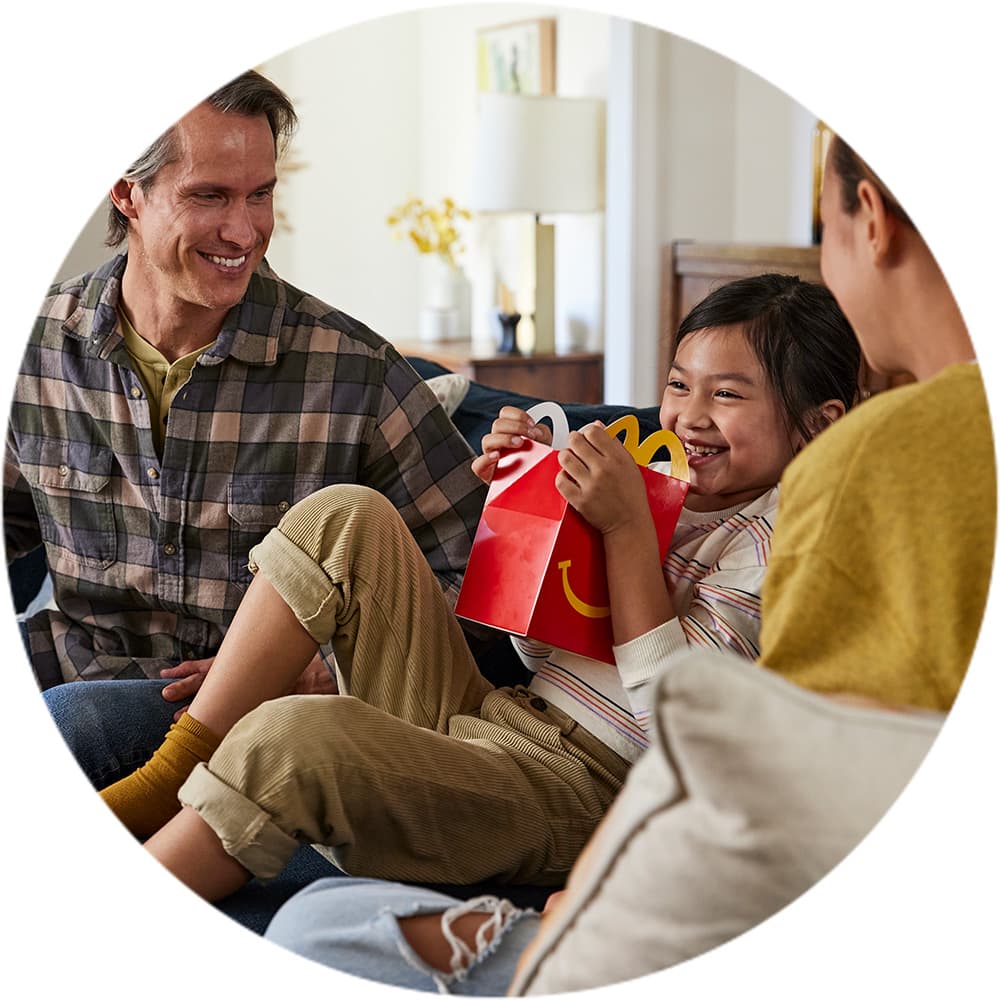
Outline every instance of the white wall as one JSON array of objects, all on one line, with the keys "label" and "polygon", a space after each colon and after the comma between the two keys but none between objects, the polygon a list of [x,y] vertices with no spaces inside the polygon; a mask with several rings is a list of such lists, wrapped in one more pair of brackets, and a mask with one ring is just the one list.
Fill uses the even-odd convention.
[{"label": "white wall", "polygon": [[[475,41],[478,28],[530,17],[557,17],[557,92],[564,95],[609,97],[609,195],[615,173],[631,177],[628,198],[610,203],[605,217],[560,218],[556,224],[556,344],[609,348],[605,395],[615,403],[653,403],[658,376],[649,363],[657,332],[657,246],[671,239],[807,243],[810,235],[810,131],[815,117],[769,84],[709,50],[646,26],[620,21],[642,45],[617,47],[612,42],[612,17],[541,5],[486,4],[439,7],[409,12],[340,29],[272,58],[262,67],[296,102],[302,124],[291,157],[305,166],[282,176],[278,198],[294,229],[276,232],[268,258],[285,278],[352,314],[392,340],[416,339],[419,307],[428,277],[414,248],[392,239],[384,217],[411,193],[435,200],[449,193],[461,203],[468,199],[476,112]],[[59,277],[89,269],[104,258],[102,205],[69,252]],[[488,260],[480,224],[470,228],[469,269],[480,281],[473,332],[488,340]],[[626,145],[617,140],[615,121],[630,121]],[[631,64],[641,50],[644,67]]]},{"label": "white wall", "polygon": [[[603,214],[561,217],[555,224],[556,347],[601,350],[605,342],[604,313],[605,218]],[[607,98],[610,54],[610,19],[605,16],[563,10],[559,16],[557,32],[557,93],[563,96]]]},{"label": "white wall", "polygon": [[734,122],[737,66],[708,50],[668,34],[658,32],[660,122],[659,149],[660,234],[662,239],[687,238],[706,240],[731,240],[735,214],[737,149]]},{"label": "white wall", "polygon": [[81,231],[60,266],[53,280],[60,280],[80,274],[94,267],[112,252],[102,244],[106,233],[107,210],[105,201],[101,199],[96,210],[83,224]]},{"label": "white wall", "polygon": [[658,249],[661,243],[659,213],[665,196],[660,141],[666,125],[658,86],[660,33],[624,19],[613,19],[610,28],[610,68],[607,116],[606,265],[605,402],[624,403],[652,401],[657,382],[653,360],[656,356],[658,285]]},{"label": "white wall", "polygon": [[660,103],[663,127],[660,135],[661,233],[664,240],[682,238],[758,243],[809,243],[811,235],[811,136],[816,117],[762,78],[707,49],[676,36],[660,33]]},{"label": "white wall", "polygon": [[736,67],[734,116],[736,159],[734,174],[734,208],[731,239],[736,242],[810,243],[812,230],[812,137],[817,117],[768,82],[741,67]]},{"label": "white wall", "polygon": [[415,44],[420,14],[408,13],[367,22],[327,34],[268,61],[261,69],[293,99],[301,122],[291,158],[305,166],[282,176],[277,201],[289,217],[293,229],[276,231],[268,256],[275,269],[289,281],[354,316],[390,340],[414,336],[418,287],[411,249],[393,240],[385,219],[394,206],[419,187],[421,138],[419,95],[421,74],[420,47]]}]

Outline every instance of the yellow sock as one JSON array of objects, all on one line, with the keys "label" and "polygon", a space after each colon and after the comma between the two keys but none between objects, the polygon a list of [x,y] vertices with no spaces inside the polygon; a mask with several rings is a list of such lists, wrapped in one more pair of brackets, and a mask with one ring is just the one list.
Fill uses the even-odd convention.
[{"label": "yellow sock", "polygon": [[188,713],[184,713],[170,728],[163,743],[148,762],[128,776],[101,790],[100,795],[122,823],[137,837],[144,839],[153,834],[181,809],[176,793],[198,763],[209,759],[221,740]]}]

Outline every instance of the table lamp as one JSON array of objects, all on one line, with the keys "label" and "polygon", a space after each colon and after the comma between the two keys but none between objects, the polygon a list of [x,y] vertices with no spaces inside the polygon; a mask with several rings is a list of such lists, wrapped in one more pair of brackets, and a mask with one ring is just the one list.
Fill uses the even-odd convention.
[{"label": "table lamp", "polygon": [[597,212],[603,209],[604,189],[604,100],[482,92],[479,96],[479,112],[470,205],[475,212],[505,214],[522,213],[534,215],[535,287],[533,318],[535,327],[535,353],[553,352],[555,345],[554,297],[554,225],[542,223],[540,217],[565,213]]}]

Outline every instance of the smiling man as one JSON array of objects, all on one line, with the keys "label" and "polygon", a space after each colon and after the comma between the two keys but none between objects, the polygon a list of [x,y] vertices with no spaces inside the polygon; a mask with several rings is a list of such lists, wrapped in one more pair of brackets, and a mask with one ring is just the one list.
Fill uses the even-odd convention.
[{"label": "smiling man", "polygon": [[274,225],[273,196],[276,183],[275,140],[267,117],[233,114],[206,103],[195,108],[175,126],[170,144],[174,158],[159,168],[150,183],[124,177],[114,185],[110,197],[116,216],[126,220],[130,252],[123,277],[120,309],[143,337],[171,361],[210,344],[216,337],[228,310],[243,299],[253,273],[262,262]]},{"label": "smiling man", "polygon": [[[281,280],[264,260],[273,228],[277,159],[298,124],[288,96],[260,74],[248,71],[218,90],[159,137],[111,188],[108,245],[128,248],[93,272],[51,288],[33,330],[15,391],[5,464],[4,515],[8,560],[44,545],[56,606],[32,616],[25,630],[33,667],[62,733],[96,786],[104,786],[139,765],[160,744],[180,702],[198,689],[250,581],[248,552],[298,500],[331,483],[359,483],[382,492],[400,512],[453,604],[486,490],[469,469],[472,453],[420,378],[386,341],[352,318]],[[296,690],[332,690],[332,656],[312,662]],[[111,679],[111,684],[62,683]]]}]

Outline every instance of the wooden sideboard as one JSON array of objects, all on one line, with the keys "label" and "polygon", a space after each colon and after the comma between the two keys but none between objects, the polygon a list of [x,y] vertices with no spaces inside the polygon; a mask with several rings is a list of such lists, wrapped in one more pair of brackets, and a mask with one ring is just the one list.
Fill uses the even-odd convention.
[{"label": "wooden sideboard", "polygon": [[604,356],[598,352],[572,352],[548,354],[501,354],[488,347],[484,348],[471,342],[446,342],[438,343],[406,342],[393,345],[405,356],[417,356],[430,360],[481,384],[530,396],[567,402],[597,404],[603,401]]}]

